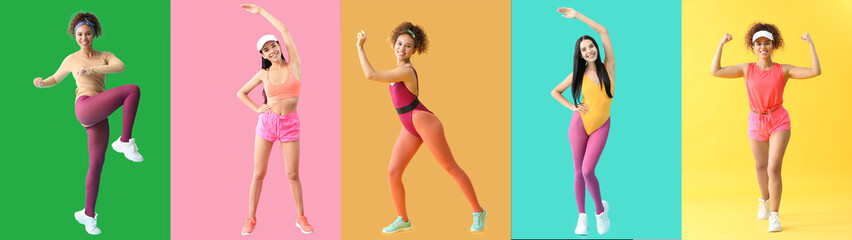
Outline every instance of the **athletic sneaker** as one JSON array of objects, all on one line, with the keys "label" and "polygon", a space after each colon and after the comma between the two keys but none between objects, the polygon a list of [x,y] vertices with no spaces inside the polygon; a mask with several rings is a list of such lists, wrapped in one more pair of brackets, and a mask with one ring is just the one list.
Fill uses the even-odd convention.
[{"label": "athletic sneaker", "polygon": [[483,231],[484,230],[487,213],[483,208],[481,212],[477,212],[473,213],[473,223],[470,229],[470,231],[475,232]]},{"label": "athletic sneaker", "polygon": [[128,142],[123,142],[119,139],[112,143],[112,148],[116,151],[124,154],[126,158],[134,162],[139,162],[143,161],[142,155],[138,152],[138,148],[135,143],[135,139],[131,138]]},{"label": "athletic sneaker", "polygon": [[769,204],[768,200],[765,200],[761,198],[759,200],[759,208],[757,216],[759,220],[767,220],[770,214]]},{"label": "athletic sneaker", "polygon": [[587,215],[584,213],[580,213],[577,221],[577,225],[574,232],[579,235],[587,235],[588,233],[587,219]]},{"label": "athletic sneaker", "polygon": [[397,232],[410,230],[412,229],[411,224],[411,220],[410,218],[408,222],[403,221],[403,219],[401,216],[396,219],[396,221],[391,224],[387,227],[383,229],[384,234],[385,233],[393,233]]},{"label": "athletic sneaker", "polygon": [[302,233],[306,234],[310,234],[313,232],[313,228],[308,222],[306,218],[307,217],[301,216],[299,217],[297,217],[296,226],[300,229]]},{"label": "athletic sneaker", "polygon": [[87,232],[88,233],[92,235],[97,235],[101,234],[101,230],[96,226],[97,222],[97,214],[96,212],[95,217],[90,217],[85,214],[85,209],[84,209],[74,213],[74,217],[79,223],[84,225],[86,227],[84,227]]},{"label": "athletic sneaker", "polygon": [[769,218],[769,223],[768,232],[778,232],[782,231],[782,229],[780,223],[780,219],[778,215],[778,212],[771,212],[771,214]]},{"label": "athletic sneaker", "polygon": [[606,201],[602,201],[602,203],[604,207],[604,211],[600,214],[596,214],[597,224],[597,230],[600,235],[604,234],[609,230],[610,222],[610,221],[607,215],[608,213],[608,204]]},{"label": "athletic sneaker", "polygon": [[241,235],[246,236],[252,235],[256,225],[257,220],[255,219],[257,218],[247,218],[244,227],[242,228]]}]

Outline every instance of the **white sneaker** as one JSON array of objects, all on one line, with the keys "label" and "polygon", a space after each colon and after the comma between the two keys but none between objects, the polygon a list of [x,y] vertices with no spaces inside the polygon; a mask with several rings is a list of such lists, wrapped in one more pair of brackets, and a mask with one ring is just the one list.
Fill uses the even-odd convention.
[{"label": "white sneaker", "polygon": [[770,213],[769,204],[768,200],[765,200],[761,198],[759,200],[759,208],[758,212],[757,217],[759,220],[764,220],[768,219]]},{"label": "white sneaker", "polygon": [[602,203],[604,207],[604,211],[600,214],[596,214],[596,218],[597,220],[596,224],[597,226],[597,230],[600,235],[604,234],[609,230],[610,222],[610,221],[607,215],[608,213],[608,204],[606,201],[602,201]]},{"label": "white sneaker", "polygon": [[79,223],[84,225],[87,232],[88,233],[92,235],[97,235],[101,234],[101,230],[96,226],[97,222],[97,214],[95,214],[95,217],[90,217],[86,215],[85,214],[85,209],[78,211],[74,214],[75,218]]},{"label": "white sneaker", "polygon": [[126,158],[134,162],[143,162],[143,156],[138,152],[138,148],[135,143],[135,139],[131,138],[128,142],[121,142],[119,137],[119,139],[112,143],[112,148],[116,151],[124,154]]},{"label": "white sneaker", "polygon": [[578,218],[576,227],[574,233],[580,235],[587,235],[588,233],[587,220],[587,215],[584,213],[580,213]]},{"label": "white sneaker", "polygon": [[782,229],[780,223],[780,219],[778,215],[778,212],[771,212],[771,214],[769,218],[769,223],[768,232],[778,232],[782,231]]}]

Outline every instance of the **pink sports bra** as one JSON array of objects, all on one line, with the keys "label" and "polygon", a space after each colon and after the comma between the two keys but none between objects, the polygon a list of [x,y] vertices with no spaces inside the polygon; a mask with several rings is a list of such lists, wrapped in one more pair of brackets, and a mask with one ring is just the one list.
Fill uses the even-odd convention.
[{"label": "pink sports bra", "polygon": [[269,77],[269,70],[267,70],[267,78],[264,82],[264,86],[267,97],[271,100],[277,100],[295,97],[299,97],[301,83],[292,73],[292,71],[288,71],[288,75],[286,81],[280,84],[276,84],[272,83]]}]

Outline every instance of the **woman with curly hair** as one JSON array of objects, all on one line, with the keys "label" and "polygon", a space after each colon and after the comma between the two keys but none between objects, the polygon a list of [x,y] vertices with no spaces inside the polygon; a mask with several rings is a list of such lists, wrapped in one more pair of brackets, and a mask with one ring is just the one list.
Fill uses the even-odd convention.
[{"label": "woman with curly hair", "polygon": [[[575,230],[575,234],[582,235],[588,235],[587,216],[585,210],[585,193],[587,188],[595,204],[597,232],[602,235],[608,231],[610,224],[608,216],[609,208],[608,203],[602,200],[599,182],[595,174],[595,169],[605,146],[610,129],[610,109],[613,98],[615,60],[611,39],[606,28],[596,22],[573,9],[562,7],[557,10],[563,17],[577,19],[591,27],[601,36],[606,58],[602,63],[599,53],[600,49],[594,39],[587,35],[581,36],[575,43],[573,62],[573,72],[551,91],[551,96],[564,106],[573,111],[568,133],[574,162],[574,191],[579,213],[578,221]],[[562,94],[568,87],[572,88],[573,103],[567,100]]]},{"label": "woman with curly hair", "polygon": [[758,219],[764,220],[769,219],[768,232],[777,232],[782,230],[778,213],[780,204],[782,190],[781,167],[784,155],[791,136],[791,127],[789,114],[786,109],[782,106],[784,89],[788,79],[805,79],[815,77],[821,74],[820,63],[812,39],[808,33],[804,33],[800,38],[810,47],[811,59],[811,67],[799,67],[788,64],[780,64],[773,61],[771,57],[775,50],[782,48],[784,43],[780,32],[774,24],[757,22],[752,24],[747,31],[744,45],[758,57],[756,62],[733,65],[721,67],[721,57],[723,45],[732,40],[732,36],[726,32],[720,41],[711,66],[711,75],[723,78],[744,78],[748,94],[750,110],[748,117],[748,134],[756,167],[757,179],[761,195],[759,199]]},{"label": "woman with curly hair", "polygon": [[428,39],[422,27],[408,22],[403,22],[392,30],[390,38],[393,52],[397,60],[397,67],[387,71],[376,71],[371,65],[363,48],[367,38],[366,34],[363,30],[357,34],[357,48],[362,68],[367,79],[389,84],[390,95],[403,126],[395,144],[388,169],[388,179],[393,201],[399,218],[381,231],[385,233],[393,233],[412,229],[411,222],[407,214],[405,203],[405,192],[402,180],[402,174],[406,167],[421,145],[425,143],[443,169],[454,179],[473,209],[473,222],[470,231],[480,231],[484,229],[486,214],[479,203],[471,181],[467,175],[456,162],[451,152],[445,136],[443,127],[439,119],[419,101],[419,78],[411,60],[412,55],[426,52],[428,45]]},{"label": "woman with curly hair", "polygon": [[106,74],[122,72],[126,66],[112,52],[98,51],[93,48],[93,40],[102,34],[101,24],[96,16],[91,13],[79,13],[70,21],[69,32],[81,49],[67,56],[53,75],[45,79],[38,77],[33,80],[34,85],[39,88],[51,87],[57,85],[69,74],[73,76],[77,86],[75,104],[75,113],[78,120],[87,131],[88,138],[89,166],[86,181],[86,189],[85,208],[74,214],[76,220],[85,226],[85,230],[90,234],[95,235],[100,234],[101,230],[97,226],[97,216],[95,209],[102,169],[105,159],[105,153],[109,140],[109,131],[108,116],[123,105],[123,125],[121,137],[112,143],[112,147],[115,151],[123,153],[125,157],[134,162],[140,162],[144,159],[139,153],[135,140],[131,136],[140,98],[140,90],[138,86],[133,84],[126,85],[106,90],[105,85]]},{"label": "woman with curly hair", "polygon": [[[249,215],[240,234],[247,236],[252,234],[256,224],[256,212],[272,146],[276,141],[281,143],[288,178],[292,196],[296,206],[297,214],[295,225],[305,234],[309,234],[314,231],[304,215],[301,181],[299,175],[300,149],[300,121],[296,111],[298,103],[302,78],[300,66],[300,59],[290,33],[287,27],[264,9],[253,4],[242,4],[241,7],[252,14],[259,14],[268,20],[279,32],[283,38],[280,43],[273,35],[265,35],[259,39],[256,46],[262,58],[262,68],[237,93],[238,98],[251,109],[259,114],[255,142],[254,172],[250,188],[249,201]],[[259,107],[247,96],[253,89],[263,83],[264,104]],[[281,51],[282,43],[289,55],[290,61],[286,61]]]}]

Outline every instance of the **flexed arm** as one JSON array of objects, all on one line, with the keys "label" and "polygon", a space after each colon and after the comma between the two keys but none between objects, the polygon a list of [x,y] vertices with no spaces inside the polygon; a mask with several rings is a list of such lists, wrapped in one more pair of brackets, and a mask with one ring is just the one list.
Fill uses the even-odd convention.
[{"label": "flexed arm", "polygon": [[721,57],[723,46],[728,42],[732,40],[732,36],[730,34],[726,33],[720,41],[712,63],[710,74],[716,77],[727,78],[736,78],[743,77],[745,69],[747,68],[748,64],[745,63],[731,66],[721,67]]},{"label": "flexed arm", "polygon": [[811,68],[802,67],[798,67],[791,65],[785,64],[784,68],[788,68],[787,74],[789,78],[798,79],[805,79],[815,77],[821,74],[821,69],[818,57],[815,48],[813,41],[810,37],[809,33],[805,33],[801,37],[805,42],[809,44],[810,48],[811,56]]},{"label": "flexed arm", "polygon": [[562,7],[558,9],[558,12],[564,14],[561,16],[568,18],[574,18],[579,20],[586,24],[590,27],[601,36],[602,43],[604,48],[605,54],[604,64],[609,72],[613,72],[615,65],[614,53],[612,44],[610,36],[607,29],[600,24],[571,8]]},{"label": "flexed arm", "polygon": [[371,65],[366,55],[364,48],[364,44],[366,40],[366,34],[363,30],[356,35],[358,39],[356,45],[359,55],[360,62],[366,78],[370,80],[382,82],[397,82],[409,80],[413,80],[413,70],[406,67],[398,67],[392,70],[386,71],[376,71]]},{"label": "flexed arm", "polygon": [[[243,4],[239,6],[243,8],[247,11],[255,14],[259,14],[266,18],[280,33],[283,39],[281,40],[286,48],[289,55],[289,59],[288,64],[295,64],[293,70],[299,73],[300,59],[297,51],[290,33],[287,27],[281,22],[264,9],[256,5],[252,4]],[[299,77],[301,75],[295,75]]]},{"label": "flexed arm", "polygon": [[70,61],[70,56],[65,58],[60,66],[54,74],[46,79],[42,79],[41,77],[38,77],[33,80],[34,85],[39,88],[43,88],[50,87],[54,86],[61,82],[71,71],[68,66],[67,62]]},{"label": "flexed arm", "polygon": [[563,92],[567,90],[571,86],[573,82],[573,72],[567,78],[551,91],[551,96],[567,108],[573,111],[578,111],[583,114],[588,113],[588,106],[584,104],[580,104],[576,105],[572,103],[563,96]]}]

